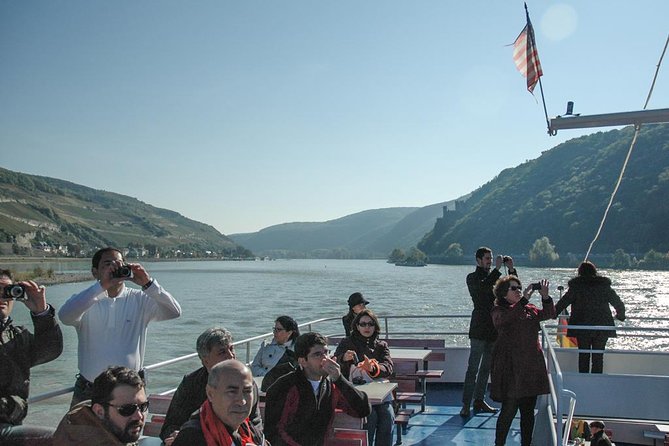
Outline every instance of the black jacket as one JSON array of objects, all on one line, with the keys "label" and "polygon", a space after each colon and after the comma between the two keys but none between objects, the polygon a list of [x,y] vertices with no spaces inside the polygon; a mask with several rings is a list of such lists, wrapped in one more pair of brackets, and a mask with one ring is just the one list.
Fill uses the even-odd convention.
[{"label": "black jacket", "polygon": [[[192,414],[199,409],[206,399],[206,386],[208,378],[208,373],[205,367],[201,367],[192,373],[185,375],[178,387],[172,399],[165,418],[160,434],[160,438],[164,440],[173,432],[180,429],[183,424],[188,421]],[[254,404],[249,418],[254,426],[261,430],[262,428],[262,420],[257,406],[258,402],[258,389],[254,382]]]},{"label": "black jacket", "polygon": [[[556,305],[556,314],[559,315],[566,307],[571,305],[571,315],[569,319],[569,325],[588,325],[615,326],[609,303],[617,310],[616,318],[625,321],[625,306],[617,294],[611,287],[611,281],[607,277],[601,276],[590,277],[586,276],[577,276],[568,282],[569,289]],[[569,328],[567,335],[576,337],[580,335],[595,334],[611,337],[616,337],[615,331],[598,330],[600,331],[582,330]]]},{"label": "black jacket", "polygon": [[593,446],[612,446],[612,443],[608,437],[604,432],[605,431],[600,431],[595,434],[592,437],[590,441],[590,445]]},{"label": "black jacket", "polygon": [[305,446],[323,446],[327,433],[331,430],[336,408],[341,409],[350,416],[361,418],[368,416],[372,410],[367,395],[356,388],[341,375],[337,381],[333,382],[328,378],[323,378],[320,382],[320,386],[317,399],[311,384],[303,373],[301,368],[278,379],[268,390],[266,396],[265,423],[265,434],[272,446],[300,445]]},{"label": "black jacket", "polygon": [[34,326],[35,334],[30,333],[24,326],[14,326],[10,317],[6,322],[0,324],[0,409],[0,423],[6,423],[14,425],[20,425],[27,414],[27,399],[29,394],[30,374],[30,367],[48,362],[56,358],[62,353],[63,345],[62,333],[56,320],[54,308],[50,306],[46,315],[36,316],[31,314]]},{"label": "black jacket", "polygon": [[371,359],[377,359],[380,371],[378,378],[387,378],[393,374],[394,365],[390,355],[390,351],[388,345],[385,341],[378,340],[378,333],[369,338],[363,337],[356,329],[352,336],[344,338],[339,344],[334,354],[341,367],[341,372],[347,379],[350,375],[350,369],[354,361],[344,361],[343,356],[347,350],[351,350],[355,351],[358,357],[358,361],[363,361],[365,355]]},{"label": "black jacket", "polygon": [[477,266],[476,270],[472,273],[468,274],[466,280],[467,286],[474,305],[471,318],[469,332],[469,338],[487,341],[496,341],[497,333],[490,314],[494,304],[495,298],[492,290],[495,283],[501,275],[500,271],[494,268],[487,272],[481,267]]},{"label": "black jacket", "polygon": [[346,315],[342,317],[342,323],[345,331],[345,335],[346,337],[350,336],[351,332],[351,325],[356,316],[356,314],[352,312],[354,311],[349,311]]},{"label": "black jacket", "polygon": [[[201,425],[199,411],[196,411],[186,423],[184,423],[178,435],[173,444],[173,446],[208,446],[205,440],[203,431]],[[268,443],[263,443],[262,441],[264,437],[261,428],[249,423],[251,429],[250,433],[256,444],[261,446],[268,445]],[[231,436],[235,446],[247,446],[242,443],[241,438],[237,432],[232,432]],[[242,425],[239,429],[245,429],[246,425]]]}]

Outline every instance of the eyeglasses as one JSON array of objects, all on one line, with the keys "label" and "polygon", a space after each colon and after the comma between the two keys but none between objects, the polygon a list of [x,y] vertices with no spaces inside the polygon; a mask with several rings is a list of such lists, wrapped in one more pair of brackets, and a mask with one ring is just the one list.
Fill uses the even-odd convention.
[{"label": "eyeglasses", "polygon": [[359,322],[358,325],[360,327],[375,327],[375,323],[370,321],[371,322]]},{"label": "eyeglasses", "polygon": [[314,352],[310,353],[309,356],[318,359],[325,357],[326,357],[330,354],[330,350],[327,350],[326,348],[326,350]]},{"label": "eyeglasses", "polygon": [[512,291],[516,291],[518,290],[522,291],[522,286],[516,286],[512,285],[508,288]]},{"label": "eyeglasses", "polygon": [[139,404],[132,404],[116,405],[109,403],[104,404],[116,408],[119,414],[124,417],[128,417],[134,415],[138,409],[141,413],[148,411],[149,405],[149,401]]},{"label": "eyeglasses", "polygon": [[275,333],[283,331],[288,331],[284,328],[279,327],[275,327],[271,330]]}]

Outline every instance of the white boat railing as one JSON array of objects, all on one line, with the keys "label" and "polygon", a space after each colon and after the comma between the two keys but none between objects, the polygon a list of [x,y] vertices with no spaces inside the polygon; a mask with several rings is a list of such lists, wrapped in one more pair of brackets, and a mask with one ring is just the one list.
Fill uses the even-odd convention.
[{"label": "white boat railing", "polygon": [[[542,347],[546,362],[549,374],[550,394],[545,413],[540,408],[539,413],[543,413],[547,418],[544,422],[549,426],[552,445],[562,444],[564,446],[567,444],[568,435],[563,433],[563,426],[562,421],[567,414],[567,426],[571,425],[571,419],[576,403],[576,395],[569,390],[564,388],[563,375],[551,339],[554,339],[554,334],[547,331],[546,326],[544,326],[541,331]],[[569,398],[569,409],[566,414],[563,401],[563,397]]]},{"label": "white boat railing", "polygon": [[[549,372],[551,387],[550,403],[546,407],[549,416],[551,444],[565,444],[566,432],[561,421],[567,418],[567,422],[571,421],[576,403],[576,395],[563,387],[563,377],[557,358],[555,349],[557,329],[569,326],[562,324],[545,323],[541,336]],[[447,315],[378,315],[382,328],[381,338],[406,337],[414,337],[419,338],[432,337],[467,336],[468,323],[460,323],[458,328],[463,329],[445,330],[439,327],[449,327],[448,321],[463,319],[469,320],[470,314],[451,314]],[[669,318],[628,318],[628,321],[650,322],[655,323],[660,321],[666,324],[660,327],[629,326],[630,322],[618,327],[571,326],[571,328],[580,328],[617,330],[621,336],[652,337],[669,338]],[[301,331],[317,331],[326,336],[342,336],[341,317],[330,317],[313,320],[299,325]],[[253,346],[261,340],[272,337],[271,331],[259,335],[234,342],[240,360],[250,363],[255,353]],[[192,353],[146,366],[145,371],[149,375],[154,371],[175,364],[197,358],[197,353]],[[73,387],[66,387],[30,397],[28,403],[33,404],[73,392]],[[443,319],[445,323],[429,331],[426,323],[412,324],[408,330],[406,323],[399,327],[394,322],[406,319],[417,320],[428,320]],[[562,350],[571,350],[575,355],[579,350],[575,348]],[[168,393],[171,389],[160,392]]]}]

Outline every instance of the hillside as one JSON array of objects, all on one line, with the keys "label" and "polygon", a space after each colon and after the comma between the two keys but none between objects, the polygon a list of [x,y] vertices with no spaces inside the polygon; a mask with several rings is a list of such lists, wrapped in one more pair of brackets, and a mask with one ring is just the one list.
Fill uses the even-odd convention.
[{"label": "hillside", "polygon": [[[527,253],[535,240],[546,235],[559,253],[585,253],[596,232],[628,151],[633,135],[633,127],[597,133],[568,141],[545,152],[538,158],[501,172],[495,178],[472,193],[469,198],[458,203],[458,210],[446,213],[420,243],[419,248],[433,256],[441,256],[451,243],[459,243],[465,253],[473,253],[478,246],[489,245],[497,252],[512,253]],[[664,253],[669,250],[669,233],[666,229],[669,213],[669,125],[643,125],[621,185],[595,249],[596,253],[612,253],[619,248],[631,253],[642,254],[651,249]]]},{"label": "hillside", "polygon": [[442,212],[441,207],[447,203],[442,203],[420,208],[411,207],[368,210],[325,222],[289,223],[272,226],[255,233],[241,234],[231,234],[230,238],[252,250],[257,254],[273,256],[355,258],[386,257],[394,247],[408,248],[415,245],[433,225],[436,219]]},{"label": "hillside", "polygon": [[211,255],[242,256],[250,253],[210,226],[189,219],[173,211],[157,208],[133,198],[114,193],[94,189],[57,179],[19,173],[0,168],[0,242],[10,246],[15,253],[28,254],[37,247],[44,246],[65,249],[69,255],[87,253],[97,247],[108,246],[145,248],[151,256],[160,253],[163,257],[177,255],[196,256]]}]

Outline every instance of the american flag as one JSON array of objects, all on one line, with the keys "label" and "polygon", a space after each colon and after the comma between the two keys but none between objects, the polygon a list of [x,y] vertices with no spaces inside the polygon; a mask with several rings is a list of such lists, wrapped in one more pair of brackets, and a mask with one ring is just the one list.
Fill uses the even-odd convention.
[{"label": "american flag", "polygon": [[514,51],[513,58],[517,68],[523,76],[527,78],[527,90],[532,93],[535,86],[543,74],[537,51],[534,35],[534,31],[528,16],[527,23],[525,27],[516,39],[514,43]]}]

